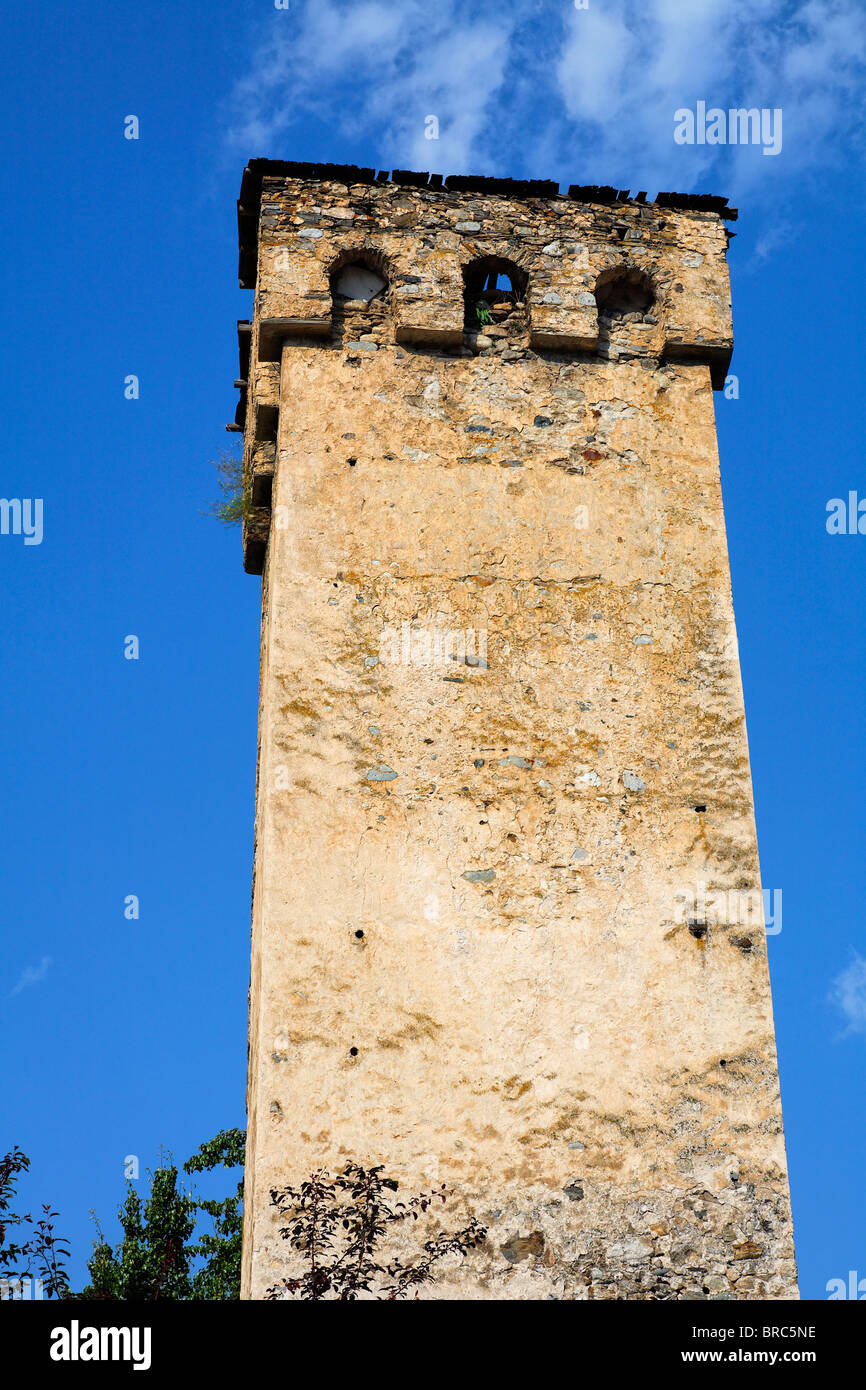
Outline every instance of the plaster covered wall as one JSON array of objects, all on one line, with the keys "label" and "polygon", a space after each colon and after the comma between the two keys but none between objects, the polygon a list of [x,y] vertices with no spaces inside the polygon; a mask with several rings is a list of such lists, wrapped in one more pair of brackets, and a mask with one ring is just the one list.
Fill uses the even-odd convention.
[{"label": "plaster covered wall", "polygon": [[[410,1190],[443,1181],[455,1191],[443,1224],[476,1215],[489,1229],[484,1246],[444,1270],[425,1298],[796,1297],[796,1285],[765,939],[761,922],[688,917],[696,884],[748,895],[761,883],[714,428],[712,381],[731,336],[724,228],[716,215],[581,206],[282,179],[264,183],[245,466],[273,471],[271,507],[247,526],[264,548],[260,738],[253,924],[244,1295],[260,1299],[291,1262],[268,1193],[321,1167],[381,1163]],[[479,255],[510,256],[530,274],[529,301],[504,334],[464,333],[462,266]],[[656,285],[655,321],[626,324],[601,349],[593,289],[602,268],[640,264]],[[327,272],[347,248],[374,247],[392,279],[383,303],[332,316]],[[270,455],[254,439],[260,406],[280,410]],[[609,241],[614,215],[643,239]]]}]

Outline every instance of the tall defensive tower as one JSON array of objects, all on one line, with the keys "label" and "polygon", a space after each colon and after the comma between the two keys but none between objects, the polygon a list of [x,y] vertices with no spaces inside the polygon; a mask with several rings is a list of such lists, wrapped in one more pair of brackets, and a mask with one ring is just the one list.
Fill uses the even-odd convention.
[{"label": "tall defensive tower", "polygon": [[255,160],[245,169],[239,206],[241,284],[256,289],[253,321],[239,325],[244,473],[251,508],[244,525],[245,568],[262,576],[261,676],[250,1017],[243,1296],[260,1299],[288,1268],[269,1189],[345,1163],[381,1164],[410,1189],[444,1181],[455,1193],[448,1221],[474,1214],[488,1227],[487,1243],[442,1274],[424,1296],[467,1299],[796,1297],[796,1278],[750,773],[711,393],[723,386],[732,348],[725,200],[588,188],[411,174]]}]

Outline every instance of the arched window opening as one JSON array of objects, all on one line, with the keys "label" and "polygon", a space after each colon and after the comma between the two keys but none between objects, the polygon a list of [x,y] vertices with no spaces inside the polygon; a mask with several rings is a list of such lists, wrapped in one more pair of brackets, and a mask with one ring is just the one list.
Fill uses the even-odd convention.
[{"label": "arched window opening", "polygon": [[341,300],[368,303],[382,296],[387,289],[387,280],[376,271],[361,262],[353,262],[339,268],[332,277],[332,296]]},{"label": "arched window opening", "polygon": [[389,278],[384,258],[372,248],[355,249],[345,251],[332,266],[329,278],[332,306],[332,333],[339,340],[346,339],[357,340],[370,334],[374,339],[380,334],[385,341],[385,322],[389,309]]},{"label": "arched window opening", "polygon": [[523,329],[525,322],[525,304],[528,286],[528,275],[516,264],[504,258],[491,256],[474,261],[464,268],[464,330],[469,333],[483,333],[488,326],[504,327],[510,331]]},{"label": "arched window opening", "polygon": [[596,298],[599,314],[611,320],[620,318],[635,321],[643,319],[646,314],[651,312],[655,304],[655,295],[651,281],[645,273],[635,268],[621,267],[602,272],[596,287]]},{"label": "arched window opening", "polygon": [[657,350],[654,340],[654,327],[657,323],[655,291],[651,280],[644,272],[633,267],[619,266],[603,271],[596,285],[595,296],[598,309],[598,355],[606,360],[624,360],[652,357]]}]

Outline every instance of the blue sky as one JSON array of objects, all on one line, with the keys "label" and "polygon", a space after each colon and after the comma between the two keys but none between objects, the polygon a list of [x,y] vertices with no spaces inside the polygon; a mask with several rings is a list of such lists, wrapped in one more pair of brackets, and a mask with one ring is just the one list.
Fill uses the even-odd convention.
[{"label": "blue sky", "polygon": [[[866,816],[862,791],[866,536],[827,534],[827,501],[866,490],[863,450],[862,201],[866,14],[858,0],[593,0],[581,11],[569,0],[344,2],[340,0],[188,0],[182,5],[84,3],[7,7],[3,21],[6,311],[3,376],[8,433],[0,496],[44,501],[43,543],[0,534],[4,826],[0,846],[4,939],[0,977],[3,1095],[1,1147],[18,1143],[33,1159],[24,1197],[59,1207],[82,1281],[93,1207],[111,1232],[128,1153],[154,1165],[160,1143],[182,1160],[218,1128],[243,1124],[260,582],[242,572],[239,537],[201,514],[214,497],[213,459],[235,410],[236,320],[250,315],[251,293],[237,289],[235,206],[243,164],[253,155],[551,179],[643,189],[726,193],[742,211],[731,253],[739,399],[716,399],[733,586],[748,718],[764,887],[783,890],[783,928],[769,946],[802,1294],[821,1299],[828,1279],[865,1271],[863,1057],[866,1046],[866,936],[860,898]],[[783,149],[676,144],[673,113],[699,103],[783,110]],[[128,634],[140,638],[140,660],[123,659]],[[124,117],[138,115],[140,139],[124,139]],[[126,375],[140,377],[140,399],[124,399]],[[140,897],[140,919],[123,917],[128,894]]]}]

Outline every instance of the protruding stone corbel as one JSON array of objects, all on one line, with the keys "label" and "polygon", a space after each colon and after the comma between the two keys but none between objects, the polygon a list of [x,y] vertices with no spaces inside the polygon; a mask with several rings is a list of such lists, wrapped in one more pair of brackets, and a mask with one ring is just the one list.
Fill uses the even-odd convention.
[{"label": "protruding stone corbel", "polygon": [[331,331],[330,305],[328,305],[328,313],[319,315],[305,314],[267,317],[259,319],[258,359],[260,363],[269,362],[280,363],[283,342],[287,339],[327,338]]},{"label": "protruding stone corbel", "polygon": [[667,331],[661,359],[672,362],[704,362],[709,365],[713,390],[720,390],[724,388],[733,352],[733,337],[718,338],[714,340],[706,339],[697,334],[693,336],[672,330]]},{"label": "protruding stone corbel", "polygon": [[557,290],[548,289],[540,299],[530,298],[530,341],[533,348],[539,349],[577,351],[594,351],[598,342],[598,314],[594,295],[586,290],[560,294]]},{"label": "protruding stone corbel", "polygon": [[396,291],[393,296],[395,336],[397,343],[427,343],[444,346],[461,344],[463,340],[464,312],[462,298],[421,298]]}]

